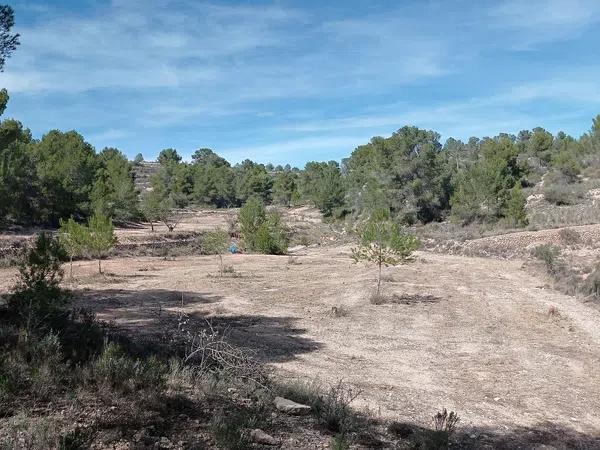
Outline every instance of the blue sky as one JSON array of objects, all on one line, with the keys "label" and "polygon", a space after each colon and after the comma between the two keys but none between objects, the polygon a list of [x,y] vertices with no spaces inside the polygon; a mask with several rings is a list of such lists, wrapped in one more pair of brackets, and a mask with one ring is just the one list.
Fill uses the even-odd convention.
[{"label": "blue sky", "polygon": [[386,136],[406,124],[438,131],[445,138],[493,135],[541,126],[553,132],[562,131],[578,136],[590,128],[592,117],[600,112],[600,0],[538,0],[290,1],[109,0],[6,1],[14,7],[22,44],[0,75],[0,85],[7,87],[12,97],[5,116],[20,119],[38,138],[50,129],[77,130],[99,150],[105,146],[116,146],[132,157],[139,152],[151,160],[162,148],[174,147],[186,158],[199,147],[210,147],[234,163],[249,157],[255,161],[302,165],[309,160],[341,159],[374,135]]}]

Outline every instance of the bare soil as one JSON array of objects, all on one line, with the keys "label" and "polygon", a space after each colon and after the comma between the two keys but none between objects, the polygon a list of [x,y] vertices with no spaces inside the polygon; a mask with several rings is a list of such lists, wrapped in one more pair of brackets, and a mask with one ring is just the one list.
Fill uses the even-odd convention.
[{"label": "bare soil", "polygon": [[[363,390],[354,405],[382,417],[429,427],[433,413],[444,408],[456,411],[461,417],[460,428],[475,441],[485,442],[485,433],[508,433],[518,429],[532,434],[541,430],[555,430],[553,441],[543,443],[558,448],[600,448],[600,370],[600,311],[594,306],[549,288],[544,274],[524,268],[524,259],[485,258],[420,251],[415,263],[385,270],[384,293],[391,301],[376,306],[369,302],[376,276],[374,268],[351,263],[349,245],[326,239],[326,244],[294,249],[295,258],[247,254],[227,255],[224,262],[234,268],[235,273],[218,278],[218,257],[200,256],[170,258],[140,257],[109,259],[102,264],[107,274],[97,275],[97,263],[88,260],[75,263],[75,281],[65,283],[76,291],[81,304],[94,310],[100,319],[110,320],[136,334],[159,333],[168,320],[175,320],[182,304],[185,312],[228,327],[231,339],[252,349],[282,377],[334,383],[341,379]],[[501,237],[500,244],[516,248],[534,240],[527,234]],[[569,435],[593,437],[585,447],[564,446],[563,437]],[[14,269],[1,269],[0,292],[5,292],[14,280]],[[195,219],[197,228],[220,221],[212,213]],[[336,316],[332,309],[342,307],[348,314]],[[582,226],[581,231],[595,233]]]}]

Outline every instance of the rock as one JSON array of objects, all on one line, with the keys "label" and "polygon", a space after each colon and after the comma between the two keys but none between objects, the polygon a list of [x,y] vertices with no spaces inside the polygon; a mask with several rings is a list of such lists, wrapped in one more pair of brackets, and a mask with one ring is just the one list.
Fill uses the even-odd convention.
[{"label": "rock", "polygon": [[159,441],[155,444],[155,447],[162,449],[171,449],[173,446],[172,442],[166,437],[161,437]]},{"label": "rock", "polygon": [[254,442],[259,444],[268,445],[278,445],[279,443],[277,439],[270,435],[259,429],[253,429],[250,434],[250,439]]},{"label": "rock", "polygon": [[275,406],[278,411],[284,412],[291,415],[304,415],[310,413],[311,407],[306,405],[300,404],[284,398],[280,397],[276,397],[274,401]]}]

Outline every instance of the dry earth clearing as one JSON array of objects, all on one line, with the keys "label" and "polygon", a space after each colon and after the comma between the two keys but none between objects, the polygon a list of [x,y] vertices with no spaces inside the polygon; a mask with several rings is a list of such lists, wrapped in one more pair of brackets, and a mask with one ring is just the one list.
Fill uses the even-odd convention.
[{"label": "dry earth clearing", "polygon": [[[76,262],[74,287],[82,304],[94,310],[101,319],[112,320],[133,334],[161,333],[161,327],[175,319],[181,307],[192,316],[206,318],[215,324],[227,326],[232,340],[253,349],[283,377],[334,383],[341,379],[363,390],[354,406],[368,409],[382,417],[429,426],[432,414],[444,407],[458,412],[461,417],[460,428],[483,447],[495,435],[518,433],[527,445],[539,442],[559,448],[600,448],[600,312],[594,306],[548,288],[543,275],[525,269],[521,259],[498,259],[420,252],[414,264],[386,270],[385,294],[396,299],[394,303],[373,306],[368,299],[374,284],[375,270],[350,262],[350,245],[328,240],[326,245],[295,249],[295,258],[259,255],[227,255],[225,263],[234,267],[235,274],[217,278],[217,257],[203,256],[168,258],[144,257],[117,258],[105,261],[105,276],[95,275],[97,265],[91,261]],[[0,291],[4,291],[13,283],[14,269],[1,269]],[[206,226],[202,214],[194,219],[199,229]],[[204,216],[212,227],[215,217],[213,212]],[[333,308],[342,308],[345,314],[333,315]],[[511,235],[503,235],[501,243],[510,242]]]}]

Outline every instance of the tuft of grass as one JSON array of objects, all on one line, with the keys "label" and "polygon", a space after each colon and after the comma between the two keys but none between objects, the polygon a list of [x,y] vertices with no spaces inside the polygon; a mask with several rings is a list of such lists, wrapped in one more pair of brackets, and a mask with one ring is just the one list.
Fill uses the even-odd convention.
[{"label": "tuft of grass", "polygon": [[548,273],[555,274],[557,270],[557,260],[561,253],[559,248],[553,245],[547,244],[542,244],[533,248],[531,255],[543,262]]},{"label": "tuft of grass", "polygon": [[153,356],[146,359],[133,359],[124,352],[117,344],[109,343],[99,357],[93,364],[91,368],[91,375],[92,381],[100,385],[107,385],[113,390],[120,392],[132,392],[146,389],[151,390],[160,390],[164,388],[166,381],[167,369],[166,365]]},{"label": "tuft of grass", "polygon": [[388,302],[388,298],[384,295],[380,293],[374,292],[370,295],[369,299],[370,303],[374,305],[380,305],[384,304]]},{"label": "tuft of grass", "polygon": [[333,306],[331,309],[331,316],[337,318],[349,316],[350,312],[348,308],[342,305],[338,306]]}]

